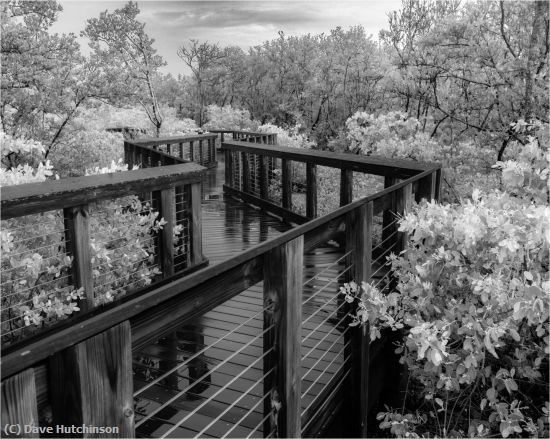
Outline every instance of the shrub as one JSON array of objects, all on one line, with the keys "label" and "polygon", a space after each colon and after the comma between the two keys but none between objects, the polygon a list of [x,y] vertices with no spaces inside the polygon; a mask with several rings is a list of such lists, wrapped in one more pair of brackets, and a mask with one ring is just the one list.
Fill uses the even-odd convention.
[{"label": "shrub", "polygon": [[516,162],[500,163],[504,185],[510,192],[494,190],[483,193],[475,189],[471,199],[456,205],[423,202],[401,219],[399,230],[409,235],[408,247],[399,256],[390,256],[391,268],[398,281],[395,291],[385,296],[372,285],[364,283],[361,288],[354,284],[347,284],[341,289],[348,301],[359,301],[354,324],[369,322],[371,340],[378,338],[384,329],[403,331],[402,343],[396,351],[408,369],[411,388],[419,389],[417,395],[408,395],[405,407],[411,411],[393,409],[379,414],[380,427],[400,437],[438,436],[442,437],[521,436],[548,437],[548,404],[549,378],[548,374],[550,293],[549,275],[550,213],[548,206],[548,153],[543,152],[535,138],[531,138]]},{"label": "shrub", "polygon": [[217,129],[220,130],[249,130],[253,131],[257,129],[258,123],[252,120],[248,110],[234,108],[230,106],[225,106],[221,107],[216,105],[209,105],[206,109],[206,117],[207,121],[202,128],[209,130]]}]

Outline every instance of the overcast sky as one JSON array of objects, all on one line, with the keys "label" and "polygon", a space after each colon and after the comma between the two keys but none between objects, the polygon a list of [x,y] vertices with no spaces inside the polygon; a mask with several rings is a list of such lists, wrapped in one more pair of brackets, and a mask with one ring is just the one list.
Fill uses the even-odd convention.
[{"label": "overcast sky", "polygon": [[[387,27],[387,13],[400,8],[401,0],[325,1],[137,1],[141,12],[138,18],[146,24],[145,30],[155,40],[155,47],[168,63],[164,70],[173,74],[187,73],[185,66],[176,54],[177,48],[192,38],[221,44],[221,46],[236,45],[246,49],[277,37],[277,33],[280,29],[288,35],[316,34],[329,31],[337,26],[341,26],[346,29],[351,26],[362,25],[367,33],[377,37],[380,30]],[[73,32],[78,35],[84,29],[87,18],[98,17],[100,12],[106,10],[112,11],[123,6],[125,1],[73,1],[59,1],[64,9],[59,18],[52,28],[52,32],[65,33]],[[87,53],[87,40],[81,37],[80,42],[84,53]]]}]

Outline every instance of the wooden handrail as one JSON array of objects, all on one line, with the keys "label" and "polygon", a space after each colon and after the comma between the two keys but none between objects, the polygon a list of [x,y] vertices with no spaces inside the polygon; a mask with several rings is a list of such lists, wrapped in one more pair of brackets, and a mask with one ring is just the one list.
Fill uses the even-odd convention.
[{"label": "wooden handrail", "polygon": [[34,214],[51,210],[80,205],[95,201],[138,193],[200,182],[206,170],[200,165],[193,163],[184,164],[88,176],[17,185],[0,188],[1,206],[1,219],[3,220],[19,216]]},{"label": "wooden handrail", "polygon": [[390,159],[372,156],[368,156],[356,155],[348,153],[336,153],[324,151],[299,149],[275,145],[265,146],[256,144],[252,145],[248,142],[232,141],[225,141],[220,148],[225,151],[238,152],[243,152],[278,158],[312,164],[384,176],[391,176],[395,178],[407,178],[425,170],[432,169],[439,169],[441,165],[433,163],[423,163],[406,160]]},{"label": "wooden handrail", "polygon": [[[170,313],[174,321],[179,322],[183,319],[202,314],[239,293],[263,269],[263,255],[269,251],[300,236],[304,236],[304,251],[309,251],[330,239],[345,225],[346,214],[369,202],[373,202],[374,216],[385,208],[390,194],[432,175],[439,168],[429,169],[380,192],[350,203],[322,217],[311,220],[276,237],[257,245],[229,260],[213,266],[202,269],[190,275],[144,293],[137,297],[129,297],[121,303],[110,305],[99,311],[96,315],[84,316],[50,332],[32,338],[13,348],[4,349],[2,355],[2,380],[42,360],[55,352],[78,343],[128,319],[132,319],[132,326],[141,324],[140,314],[145,312],[150,320],[159,322],[158,313],[156,318],[149,317],[155,314],[155,307],[167,309],[160,314]],[[154,331],[148,329],[141,332],[136,327],[138,331],[132,330],[133,344],[141,345],[145,339],[156,336]],[[246,273],[240,281],[242,289],[233,290],[225,284],[228,278],[234,279],[234,272]],[[182,303],[178,309],[168,303],[175,298]],[[217,291],[215,285],[224,285],[224,292]]]},{"label": "wooden handrail", "polygon": [[186,143],[194,141],[198,141],[208,139],[213,139],[217,138],[217,134],[200,134],[196,135],[169,136],[158,138],[139,138],[128,142],[136,145],[143,146],[151,147],[161,145],[181,143]]}]

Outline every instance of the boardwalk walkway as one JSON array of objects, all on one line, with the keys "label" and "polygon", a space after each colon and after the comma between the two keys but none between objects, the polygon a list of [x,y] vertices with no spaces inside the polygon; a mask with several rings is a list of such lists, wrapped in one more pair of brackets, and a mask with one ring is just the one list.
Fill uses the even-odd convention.
[{"label": "boardwalk walkway", "polygon": [[[136,400],[136,434],[142,437],[264,437],[264,398],[263,379],[272,371],[264,371],[262,361],[267,353],[263,353],[263,284],[258,283],[210,312],[180,327],[173,333],[134,353],[134,385]],[[337,299],[338,277],[345,271],[343,253],[336,244],[319,249],[305,256],[303,306],[302,399],[302,425],[305,434],[312,415],[324,398],[325,392],[332,390],[330,381],[341,381],[341,377],[335,378],[342,365],[344,357],[343,317],[341,301]],[[223,181],[223,162],[215,170],[210,170],[203,188],[203,252],[212,265],[228,259],[242,251],[288,230],[292,225],[232,198],[224,199],[221,188]],[[152,385],[148,383],[164,374],[165,378],[159,383]]]}]

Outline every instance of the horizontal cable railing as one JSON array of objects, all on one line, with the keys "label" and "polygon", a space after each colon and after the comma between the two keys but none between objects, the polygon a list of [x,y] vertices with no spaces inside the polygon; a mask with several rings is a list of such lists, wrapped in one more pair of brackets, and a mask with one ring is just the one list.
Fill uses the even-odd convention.
[{"label": "horizontal cable railing", "polygon": [[[193,195],[201,180],[202,168],[194,164],[185,164],[152,170],[140,170],[75,178],[2,188],[2,250],[0,275],[2,290],[1,322],[3,348],[62,320],[141,289],[163,278],[187,271],[204,263],[200,246],[192,249],[193,236],[201,234],[192,223],[193,211],[200,208],[200,199],[193,202]],[[176,192],[181,202],[178,206]]]},{"label": "horizontal cable railing", "polygon": [[[288,200],[289,169],[294,161],[306,168],[305,180],[293,184],[309,187],[315,176],[314,165],[340,168],[340,207],[321,217],[308,218],[293,211],[295,221],[303,223],[226,261],[177,279],[167,278],[165,282],[81,318],[2,351],[2,380],[10,401],[22,410],[14,411],[10,423],[21,413],[36,414],[38,394],[44,386],[53,407],[53,424],[75,423],[120,426],[119,436],[179,436],[297,437],[319,430],[319,413],[331,413],[345,399],[356,399],[363,429],[367,402],[360,398],[367,385],[360,371],[368,366],[368,343],[364,343],[364,328],[351,328],[348,323],[349,306],[338,293],[341,284],[350,280],[379,282],[387,291],[394,281],[386,260],[391,245],[394,253],[403,248],[405,237],[397,229],[396,216],[405,213],[413,198],[437,198],[440,166],[407,163],[402,166],[373,159],[334,156],[331,162],[327,154],[316,160],[311,153],[246,142],[225,142],[226,168],[231,170],[226,184],[235,180],[232,154],[241,152],[241,174],[277,174],[277,160],[281,163],[281,178],[287,185],[280,198]],[[194,192],[182,195],[166,214],[166,198],[176,196],[181,181],[165,168],[140,170],[152,177],[147,185],[130,186],[140,198],[134,209],[145,222],[150,210],[173,219],[172,228],[178,228],[176,204],[182,204],[182,212],[195,209]],[[385,189],[353,201],[353,171],[385,176]],[[197,249],[194,238],[182,243],[172,236],[171,258],[157,256],[162,271],[177,260],[176,241],[182,248],[181,262]],[[150,164],[171,158],[175,151],[143,145],[141,159]],[[47,195],[42,203],[29,203],[31,214],[47,212],[54,206],[55,195]],[[109,261],[101,255],[95,263],[97,279],[110,280]],[[24,210],[8,198],[8,218],[21,216]],[[56,216],[51,216],[53,237],[66,232]],[[349,398],[343,397],[351,379],[360,383]],[[138,147],[126,149],[130,161],[139,158]],[[105,245],[112,245],[113,238],[99,234],[95,239]],[[161,253],[169,241],[161,236],[156,242]],[[62,411],[60,402],[72,397],[75,403]],[[127,242],[114,242],[118,258]],[[38,388],[34,385],[37,376],[50,378]],[[196,218],[181,226],[194,230]],[[203,326],[200,319],[209,319],[217,325]],[[107,221],[104,213],[97,215],[99,223]],[[201,332],[200,327],[212,327],[212,333]],[[311,194],[305,209],[311,214]],[[77,193],[74,206],[84,202]],[[259,181],[260,190],[266,191],[265,182]],[[122,224],[114,229],[125,235]],[[129,207],[120,214],[135,213]],[[229,195],[242,196],[236,189]],[[246,162],[254,164],[247,171]]]}]

